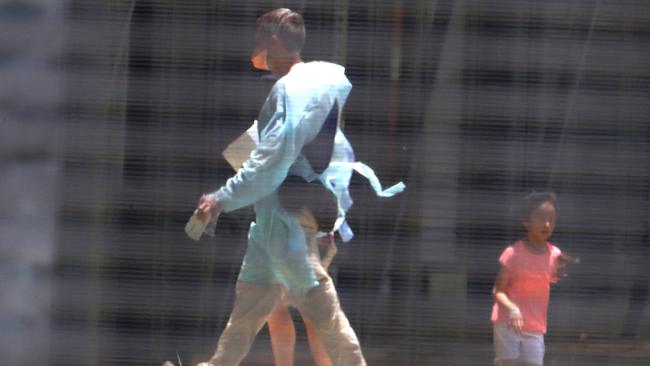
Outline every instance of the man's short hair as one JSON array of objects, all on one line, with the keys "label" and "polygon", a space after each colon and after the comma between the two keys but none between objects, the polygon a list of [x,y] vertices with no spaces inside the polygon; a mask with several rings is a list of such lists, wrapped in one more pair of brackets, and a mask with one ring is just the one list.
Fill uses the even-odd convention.
[{"label": "man's short hair", "polygon": [[275,33],[289,52],[301,51],[304,44],[306,34],[303,17],[298,13],[286,8],[279,8],[264,14],[257,18],[257,30],[266,41]]}]

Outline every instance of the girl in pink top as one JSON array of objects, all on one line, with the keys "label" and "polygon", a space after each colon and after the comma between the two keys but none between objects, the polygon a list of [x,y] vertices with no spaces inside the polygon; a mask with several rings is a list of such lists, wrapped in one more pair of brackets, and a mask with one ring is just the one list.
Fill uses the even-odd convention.
[{"label": "girl in pink top", "polygon": [[552,193],[533,193],[526,197],[525,216],[522,223],[526,233],[524,238],[507,247],[499,258],[501,267],[493,289],[495,299],[491,319],[494,325],[495,364],[504,366],[517,365],[543,365],[544,349],[544,335],[546,331],[550,284],[557,282],[559,265],[560,249],[548,241],[555,227],[556,213],[556,196]]}]

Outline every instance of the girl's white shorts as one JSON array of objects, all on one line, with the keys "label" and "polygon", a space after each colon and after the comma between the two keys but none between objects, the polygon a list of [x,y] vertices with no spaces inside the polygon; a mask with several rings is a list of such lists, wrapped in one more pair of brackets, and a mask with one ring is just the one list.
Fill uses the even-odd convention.
[{"label": "girl's white shorts", "polygon": [[519,360],[528,363],[539,365],[543,365],[544,354],[545,352],[544,335],[540,333],[525,332],[521,334],[517,334],[508,324],[502,323],[495,323],[493,336],[495,355],[495,364],[498,365],[501,360]]}]

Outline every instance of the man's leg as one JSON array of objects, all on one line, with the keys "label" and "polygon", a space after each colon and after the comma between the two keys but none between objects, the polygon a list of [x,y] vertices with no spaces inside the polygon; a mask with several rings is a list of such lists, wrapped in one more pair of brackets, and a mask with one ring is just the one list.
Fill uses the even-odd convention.
[{"label": "man's leg", "polygon": [[230,318],[226,327],[220,336],[216,352],[208,363],[213,366],[237,366],[247,354],[257,334],[266,321],[269,315],[282,295],[282,287],[278,285],[263,285],[238,281],[236,287],[236,298]]},{"label": "man's leg", "polygon": [[311,290],[299,304],[298,308],[304,318],[311,322],[318,337],[327,351],[334,366],[365,366],[366,364],[357,338],[340,306],[339,299],[331,279],[328,275],[327,277],[321,279],[319,286]]}]

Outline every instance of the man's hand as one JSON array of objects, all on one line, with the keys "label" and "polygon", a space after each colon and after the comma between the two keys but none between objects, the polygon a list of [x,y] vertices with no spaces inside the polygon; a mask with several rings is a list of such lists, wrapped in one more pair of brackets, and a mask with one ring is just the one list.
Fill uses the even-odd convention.
[{"label": "man's hand", "polygon": [[209,196],[203,195],[200,200],[196,209],[197,218],[203,222],[207,222],[212,218],[214,218],[218,216],[221,210],[220,205]]}]

